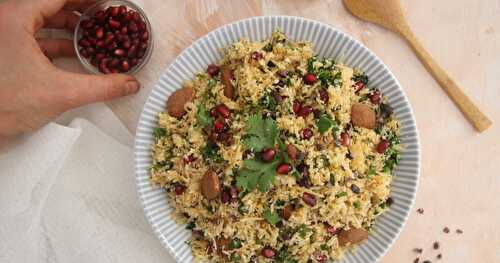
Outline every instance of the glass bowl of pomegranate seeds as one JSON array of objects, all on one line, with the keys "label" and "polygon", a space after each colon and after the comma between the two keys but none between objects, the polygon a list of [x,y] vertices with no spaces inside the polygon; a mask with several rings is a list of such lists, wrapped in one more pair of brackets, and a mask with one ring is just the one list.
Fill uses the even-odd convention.
[{"label": "glass bowl of pomegranate seeds", "polygon": [[149,60],[152,52],[153,46],[151,25],[146,15],[142,9],[131,1],[123,0],[113,0],[111,1],[102,1],[98,2],[85,11],[81,16],[75,31],[74,42],[75,49],[78,57],[83,66],[90,72],[96,74],[125,73],[132,74],[140,70]]}]

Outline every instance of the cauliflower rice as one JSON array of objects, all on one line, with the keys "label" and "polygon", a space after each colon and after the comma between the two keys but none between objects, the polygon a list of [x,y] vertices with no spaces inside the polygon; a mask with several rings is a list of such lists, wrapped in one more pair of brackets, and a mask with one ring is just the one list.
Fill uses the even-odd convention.
[{"label": "cauliflower rice", "polygon": [[[156,142],[152,147],[154,161],[151,170],[151,180],[154,185],[164,188],[174,209],[175,220],[193,231],[190,243],[195,260],[205,262],[323,262],[340,259],[345,251],[365,238],[376,217],[384,212],[391,203],[390,193],[391,173],[398,161],[401,148],[399,137],[399,125],[378,89],[368,87],[368,77],[358,69],[353,69],[330,59],[322,59],[315,56],[311,43],[290,41],[278,30],[268,39],[261,42],[251,42],[245,39],[226,47],[224,58],[216,65],[210,65],[206,73],[200,73],[183,87],[192,91],[192,96],[176,95],[175,102],[168,101],[167,112],[159,114],[158,127],[155,131]],[[354,116],[353,106],[361,109],[363,116]]]}]

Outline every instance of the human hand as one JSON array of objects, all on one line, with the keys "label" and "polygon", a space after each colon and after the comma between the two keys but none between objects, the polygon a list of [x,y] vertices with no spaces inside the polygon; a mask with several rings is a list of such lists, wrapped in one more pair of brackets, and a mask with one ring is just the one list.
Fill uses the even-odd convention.
[{"label": "human hand", "polygon": [[1,37],[0,46],[0,140],[12,136],[37,129],[69,109],[95,102],[109,100],[138,92],[140,84],[134,77],[122,74],[96,75],[85,75],[66,72],[56,68],[51,62],[51,58],[63,56],[75,56],[73,41],[60,39],[35,39],[34,34],[42,28],[63,28],[73,31],[79,16],[73,11],[82,11],[96,0],[10,0],[0,5],[0,33]]}]

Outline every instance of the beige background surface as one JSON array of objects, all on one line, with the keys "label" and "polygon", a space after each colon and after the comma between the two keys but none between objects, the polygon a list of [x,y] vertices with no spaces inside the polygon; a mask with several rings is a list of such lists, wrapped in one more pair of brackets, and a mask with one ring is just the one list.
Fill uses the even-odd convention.
[{"label": "beige background surface", "polygon": [[[360,40],[386,63],[401,83],[414,109],[420,133],[422,152],[422,165],[420,185],[415,206],[401,236],[381,262],[411,262],[418,255],[411,251],[416,247],[425,249],[420,258],[435,261],[437,253],[444,255],[440,262],[475,262],[500,263],[500,109],[500,0],[408,0],[403,2],[410,25],[427,49],[492,120],[494,125],[483,134],[477,134],[465,120],[416,58],[404,41],[393,33],[379,27],[359,21],[347,13],[340,0],[226,1],[207,0],[203,1],[143,0],[139,2],[152,19],[156,46],[150,63],[137,76],[144,86],[138,95],[109,103],[113,110],[129,129],[133,132],[143,104],[154,84],[162,72],[182,50],[195,40],[211,30],[228,22],[251,16],[281,14],[302,16],[322,21],[332,25]],[[75,60],[62,59],[56,62],[60,67],[76,71],[83,71]],[[432,249],[433,241],[440,241],[439,252]],[[451,234],[445,234],[441,231],[447,225],[451,230]],[[457,227],[465,232],[461,236],[455,233]],[[424,207],[424,214],[419,214],[414,210]]]}]

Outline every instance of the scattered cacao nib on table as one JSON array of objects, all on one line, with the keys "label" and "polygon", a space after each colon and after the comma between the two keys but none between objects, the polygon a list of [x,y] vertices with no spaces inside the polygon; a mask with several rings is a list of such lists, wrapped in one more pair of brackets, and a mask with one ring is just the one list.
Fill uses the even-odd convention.
[{"label": "scattered cacao nib on table", "polygon": [[424,209],[422,208],[418,208],[417,211],[419,214],[423,214],[424,213]]},{"label": "scattered cacao nib on table", "polygon": [[444,233],[450,233],[450,229],[448,227],[444,227],[443,230]]}]

